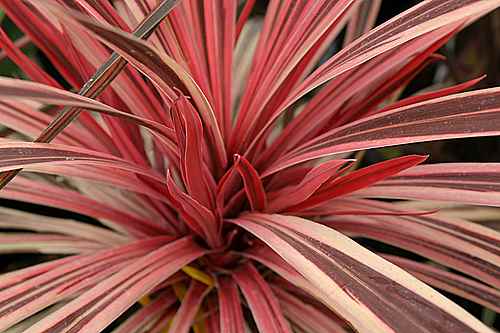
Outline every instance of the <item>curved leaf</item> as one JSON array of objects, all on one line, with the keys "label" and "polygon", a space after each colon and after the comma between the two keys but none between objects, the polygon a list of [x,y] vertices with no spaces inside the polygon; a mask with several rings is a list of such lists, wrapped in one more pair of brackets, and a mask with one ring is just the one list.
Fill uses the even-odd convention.
[{"label": "curved leaf", "polygon": [[491,332],[487,327],[465,311],[407,273],[357,244],[349,238],[334,230],[310,221],[295,217],[289,216],[258,214],[250,214],[231,221],[254,234],[267,244],[297,270],[314,286],[323,292],[319,297],[333,310],[348,321],[359,332],[429,332]]}]

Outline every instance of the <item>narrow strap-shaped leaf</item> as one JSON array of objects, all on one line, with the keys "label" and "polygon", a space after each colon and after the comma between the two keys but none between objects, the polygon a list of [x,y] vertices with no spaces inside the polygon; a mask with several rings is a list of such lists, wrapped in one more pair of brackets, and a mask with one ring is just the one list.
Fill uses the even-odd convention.
[{"label": "narrow strap-shaped leaf", "polygon": [[453,94],[460,93],[469,89],[484,79],[487,75],[484,75],[477,78],[455,85],[437,90],[428,92],[426,92],[402,99],[383,108],[383,109],[376,111],[378,113],[382,113],[386,111],[399,108],[405,106],[422,102],[428,100],[442,97]]},{"label": "narrow strap-shaped leaf", "polygon": [[50,7],[54,14],[69,25],[79,24],[83,26],[92,34],[119,54],[150,79],[168,96],[173,99],[176,96],[172,89],[175,87],[181,90],[183,94],[188,95],[193,98],[199,112],[211,144],[209,146],[214,152],[220,167],[224,167],[227,162],[224,142],[213,111],[211,106],[201,90],[191,76],[187,73],[185,69],[166,54],[160,52],[148,44],[131,35],[112,27],[90,20],[86,17],[52,5]]},{"label": "narrow strap-shaped leaf", "polygon": [[30,328],[30,332],[35,333],[49,332],[54,333],[63,332],[69,328],[77,332],[83,332],[96,333],[100,332],[122,313],[139,299],[181,268],[193,260],[203,255],[204,250],[195,245],[191,238],[187,237],[163,246],[129,265],[117,273],[87,291],[57,311],[46,317]]},{"label": "narrow strap-shaped leaf", "polygon": [[[434,229],[448,233],[454,236],[474,243],[494,254],[500,254],[500,232],[488,227],[459,218],[455,217],[449,217],[445,214],[410,214],[406,216],[401,215],[403,220],[413,221],[410,223],[418,223]],[[394,204],[385,202],[358,198],[350,198],[342,201],[338,204],[357,209],[363,208],[367,211],[385,211],[391,215],[390,213],[403,213],[407,212],[405,208]],[[387,220],[392,221],[392,217]],[[332,217],[336,216],[333,213]]]},{"label": "narrow strap-shaped leaf", "polygon": [[[419,254],[472,276],[495,287],[500,286],[500,253],[498,245],[498,233],[492,230],[489,234],[496,233],[496,237],[485,238],[483,234],[462,228],[460,224],[446,225],[446,221],[436,217],[426,216],[397,217],[391,216],[385,216],[349,217],[345,216],[335,220],[331,219],[321,222],[351,236],[366,237],[390,244]],[[487,239],[492,239],[492,244],[487,243]],[[462,229],[463,233],[457,232]]]},{"label": "narrow strap-shaped leaf", "polygon": [[315,333],[348,332],[347,327],[344,327],[334,320],[316,308],[290,293],[274,285],[272,289],[278,298],[281,306],[285,315],[291,322],[299,327],[306,332],[311,333]]},{"label": "narrow strap-shaped leaf", "polygon": [[205,238],[210,245],[217,248],[220,244],[220,238],[218,232],[219,221],[209,209],[200,204],[200,203],[190,196],[181,191],[175,183],[169,172],[167,175],[167,187],[170,198],[176,207],[184,221],[189,227],[193,231],[197,234]]},{"label": "narrow strap-shaped leaf", "polygon": [[[80,89],[79,94],[85,96],[96,97],[104,90],[121,71],[128,62],[115,53],[104,63],[84,86]],[[178,2],[178,0],[164,0],[156,8],[137,28],[135,32],[136,36],[140,38],[144,38],[148,36],[153,32],[155,28]],[[78,116],[80,112],[78,108],[68,108],[58,115],[40,135],[36,141],[39,142],[49,142],[74,120]],[[0,174],[0,189],[4,187],[7,183],[15,177],[20,170],[16,170],[6,173]]]},{"label": "narrow strap-shaped leaf", "polygon": [[247,263],[232,274],[234,278],[241,290],[247,301],[258,328],[260,332],[274,332],[279,333],[283,332],[292,333],[288,323],[284,317],[278,301],[274,295],[270,287],[257,270],[252,264]]},{"label": "narrow strap-shaped leaf", "polygon": [[[22,80],[0,77],[0,99],[5,100],[27,100],[36,101],[47,104],[63,105],[78,108],[79,113],[85,109],[114,116],[134,123],[138,125],[143,126],[153,131],[166,137],[172,138],[173,134],[172,129],[160,123],[118,110],[112,107],[93,99],[56,88],[32,82]],[[39,140],[36,142],[44,142]]]},{"label": "narrow strap-shaped leaf", "polygon": [[297,270],[314,286],[323,292],[316,296],[337,313],[344,318],[359,332],[436,332],[492,332],[486,326],[462,309],[407,273],[357,244],[349,238],[334,230],[311,221],[289,216],[258,214],[250,214],[232,221],[255,235],[267,244]]},{"label": "narrow strap-shaped leaf", "polygon": [[407,271],[419,279],[431,285],[436,288],[444,290],[487,307],[497,312],[500,312],[500,291],[480,283],[476,281],[434,266],[435,265],[421,263],[411,260],[396,256],[384,254],[381,256]]},{"label": "narrow strap-shaped leaf", "polygon": [[242,306],[237,285],[230,277],[223,277],[218,280],[219,317],[220,315],[220,332],[235,333],[245,333],[245,327],[243,314],[241,306]]},{"label": "narrow strap-shaped leaf", "polygon": [[175,100],[171,110],[171,114],[177,138],[177,143],[179,147],[180,163],[184,183],[189,194],[202,205],[208,208],[212,207],[214,203],[213,193],[208,184],[212,182],[205,180],[211,175],[206,170],[205,160],[206,148],[203,143],[203,130],[202,123],[194,108],[183,94]]},{"label": "narrow strap-shaped leaf", "polygon": [[158,319],[164,315],[167,311],[171,311],[171,306],[177,301],[177,297],[171,292],[162,292],[151,302],[134,313],[116,329],[111,332],[114,333],[138,333],[145,329],[147,329],[154,325]]},{"label": "narrow strap-shaped leaf", "polygon": [[34,253],[57,254],[64,254],[87,253],[99,250],[105,247],[104,245],[91,241],[76,237],[53,234],[12,233],[0,233],[0,253]]},{"label": "narrow strap-shaped leaf", "polygon": [[262,182],[258,173],[247,159],[242,156],[236,154],[234,157],[234,167],[238,172],[242,178],[244,185],[244,189],[248,198],[252,210],[263,211],[267,208],[267,199],[265,191]]},{"label": "narrow strap-shaped leaf", "polygon": [[70,256],[60,259],[50,261],[25,268],[9,272],[2,274],[0,281],[0,292],[9,287],[17,284],[44,273],[56,267],[64,264],[80,256],[76,255],[74,256]]},{"label": "narrow strap-shaped leaf", "polygon": [[0,197],[12,200],[17,200],[64,209],[93,217],[97,219],[102,219],[102,223],[116,231],[136,237],[142,237],[146,235],[153,235],[167,231],[143,218],[139,217],[132,212],[127,212],[119,210],[105,203],[94,200],[75,191],[21,177],[19,177],[7,187],[0,191]]},{"label": "narrow strap-shaped leaf", "polygon": [[2,171],[39,164],[79,164],[100,165],[109,169],[118,168],[143,175],[161,183],[166,183],[161,176],[153,171],[133,164],[128,161],[108,154],[80,148],[76,147],[53,144],[24,142],[17,142],[15,143],[8,143],[4,144],[0,143],[0,170]]},{"label": "narrow strap-shaped leaf", "polygon": [[375,183],[421,163],[428,157],[425,156],[413,155],[409,155],[377,163],[372,165],[352,172],[344,176],[338,178],[334,180],[302,203],[288,208],[290,211],[298,211],[320,205],[324,202],[369,186]]},{"label": "narrow strap-shaped leaf", "polygon": [[500,206],[500,163],[447,163],[418,166],[387,179],[369,188],[364,189],[359,192],[359,196],[387,198],[401,198],[457,202],[467,204],[494,206]]},{"label": "narrow strap-shaped leaf", "polygon": [[[1,98],[0,105],[0,116],[2,120],[2,124],[7,127],[30,138],[35,138],[52,120],[51,116],[42,112],[36,107],[28,102],[24,102],[17,100],[6,101],[5,98]],[[115,151],[112,143],[105,138],[108,143],[106,147],[101,141],[102,137],[97,138],[87,130],[78,126],[70,126],[55,139],[56,143],[68,144],[83,147],[90,148],[101,151],[108,151],[112,153]]]},{"label": "narrow strap-shaped leaf", "polygon": [[93,254],[73,256],[6,274],[0,278],[0,330],[5,329],[40,310],[99,282],[111,274],[134,261],[139,257],[162,246],[170,240],[168,237],[158,237],[139,241],[111,249],[99,251]]},{"label": "narrow strap-shaped leaf", "polygon": [[317,216],[323,216],[327,217],[331,216],[352,215],[358,215],[365,216],[378,215],[382,216],[386,215],[391,216],[416,216],[433,214],[437,212],[437,209],[419,210],[404,210],[394,211],[378,207],[364,206],[358,202],[359,198],[349,198],[348,196],[343,198],[337,198],[333,200],[316,207],[302,211],[298,215],[302,217]]},{"label": "narrow strap-shaped leaf", "polygon": [[312,140],[275,163],[265,172],[272,173],[290,166],[313,159],[339,153],[416,142],[475,136],[486,136],[499,135],[500,93],[499,87],[471,92],[461,93],[422,102],[371,116],[332,130]]},{"label": "narrow strap-shaped leaf", "polygon": [[175,315],[169,328],[170,332],[188,333],[194,321],[200,307],[206,295],[210,289],[204,284],[197,281],[193,279],[185,295],[182,300],[181,305],[177,311]]},{"label": "narrow strap-shaped leaf", "polygon": [[285,187],[274,192],[268,194],[270,200],[269,211],[276,212],[283,210],[291,206],[294,206],[308,199],[312,195],[324,184],[336,176],[341,166],[352,160],[333,160],[321,164],[310,170],[298,185]]},{"label": "narrow strap-shaped leaf", "polygon": [[10,229],[27,230],[41,232],[62,234],[81,238],[109,245],[115,245],[122,244],[127,241],[126,237],[110,230],[85,223],[68,219],[58,218],[40,215],[2,207],[0,210],[0,229]]},{"label": "narrow strap-shaped leaf", "polygon": [[116,167],[111,174],[108,167],[100,165],[86,165],[80,164],[77,160],[74,164],[70,162],[61,164],[32,164],[24,168],[28,172],[44,173],[66,177],[84,182],[88,181],[89,183],[110,186],[117,189],[143,194],[151,198],[170,204],[170,201],[162,193],[149,186],[145,186],[144,183],[157,182],[150,178],[141,178],[146,181],[142,182],[138,179],[137,174]]}]

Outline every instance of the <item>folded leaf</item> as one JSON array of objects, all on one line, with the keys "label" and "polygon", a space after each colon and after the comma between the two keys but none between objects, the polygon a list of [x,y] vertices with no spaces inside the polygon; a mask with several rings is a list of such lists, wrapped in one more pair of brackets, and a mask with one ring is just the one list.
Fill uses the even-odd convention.
[{"label": "folded leaf", "polygon": [[262,182],[257,172],[247,159],[237,154],[235,156],[234,168],[238,171],[241,176],[243,180],[245,192],[249,200],[250,204],[252,210],[262,211],[266,209],[267,205],[267,199]]}]

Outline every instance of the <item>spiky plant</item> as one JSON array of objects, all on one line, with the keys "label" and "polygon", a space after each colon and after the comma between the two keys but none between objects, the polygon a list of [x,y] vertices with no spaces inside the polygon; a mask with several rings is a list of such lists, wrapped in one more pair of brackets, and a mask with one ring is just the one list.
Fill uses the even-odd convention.
[{"label": "spiky plant", "polygon": [[[499,233],[466,220],[404,206],[414,200],[450,201],[470,205],[500,206],[500,164],[461,163],[421,165],[426,156],[403,156],[358,169],[352,154],[366,149],[424,141],[500,134],[500,88],[465,92],[476,80],[396,101],[400,91],[425,65],[441,58],[434,53],[459,30],[500,5],[500,0],[427,0],[372,30],[380,0],[270,0],[263,20],[248,18],[256,1],[216,0],[0,0],[1,7],[27,37],[14,43],[1,31],[2,50],[32,81],[0,78],[0,122],[11,130],[0,142],[1,197],[62,209],[91,217],[94,223],[46,216],[4,208],[0,209],[0,250],[4,253],[45,253],[55,259],[0,276],[0,331],[51,332],[176,332],[238,333],[249,332],[490,332],[489,328],[435,290],[439,288],[499,311],[500,239]],[[368,238],[413,252],[429,260],[418,261],[368,250],[351,238]],[[37,45],[65,82],[57,81],[21,52],[19,44],[28,40]],[[344,48],[332,55],[331,46],[345,27]]]}]

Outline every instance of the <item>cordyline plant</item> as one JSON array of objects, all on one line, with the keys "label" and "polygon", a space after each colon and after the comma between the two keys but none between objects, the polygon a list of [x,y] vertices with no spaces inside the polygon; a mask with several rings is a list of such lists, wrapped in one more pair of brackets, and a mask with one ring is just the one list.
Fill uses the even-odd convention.
[{"label": "cordyline plant", "polygon": [[[500,88],[466,92],[477,80],[395,101],[403,87],[426,65],[442,58],[434,53],[459,30],[500,5],[500,0],[427,0],[372,30],[380,0],[270,0],[264,19],[249,18],[255,1],[213,0],[0,0],[1,8],[27,36],[14,43],[1,31],[0,41],[3,51],[32,81],[0,78],[0,122],[11,131],[0,142],[1,197],[63,209],[93,218],[95,223],[45,216],[4,208],[0,209],[0,250],[5,253],[49,253],[56,259],[0,276],[0,331],[13,332],[149,332],[362,332],[491,332],[488,327],[432,288],[448,291],[498,312],[500,308],[500,234],[480,225],[432,211],[421,211],[404,206],[412,200],[450,201],[471,205],[500,206],[500,164],[463,163],[420,165],[426,156],[403,156],[358,169],[352,154],[366,149],[431,140],[500,135]],[[74,92],[70,92],[19,49],[26,39],[38,46]],[[370,238],[417,254],[428,261],[372,252],[350,239],[359,237]],[[344,48],[332,56],[331,45],[344,30]]]}]

